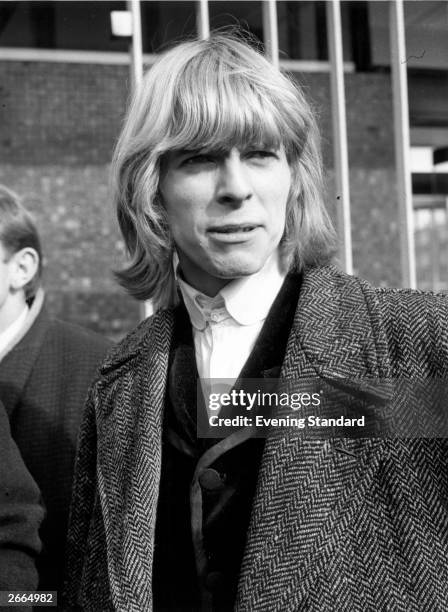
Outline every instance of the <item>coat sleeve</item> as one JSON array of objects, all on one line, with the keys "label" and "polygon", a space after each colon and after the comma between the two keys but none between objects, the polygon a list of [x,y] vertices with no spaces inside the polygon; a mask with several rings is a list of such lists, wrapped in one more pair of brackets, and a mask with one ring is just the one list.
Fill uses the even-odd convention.
[{"label": "coat sleeve", "polygon": [[38,582],[38,576],[35,564],[35,560],[41,550],[41,543],[39,538],[38,531],[44,515],[44,509],[40,502],[40,492],[35,482],[26,468],[18,449],[11,436],[9,421],[4,406],[0,402],[0,590],[33,590],[37,588]]}]

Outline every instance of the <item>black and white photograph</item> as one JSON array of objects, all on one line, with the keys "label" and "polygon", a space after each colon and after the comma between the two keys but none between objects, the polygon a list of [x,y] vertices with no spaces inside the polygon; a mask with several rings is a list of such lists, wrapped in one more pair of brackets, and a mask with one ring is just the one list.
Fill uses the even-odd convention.
[{"label": "black and white photograph", "polygon": [[448,612],[448,0],[238,0],[0,0],[0,611],[41,609],[94,612]]}]

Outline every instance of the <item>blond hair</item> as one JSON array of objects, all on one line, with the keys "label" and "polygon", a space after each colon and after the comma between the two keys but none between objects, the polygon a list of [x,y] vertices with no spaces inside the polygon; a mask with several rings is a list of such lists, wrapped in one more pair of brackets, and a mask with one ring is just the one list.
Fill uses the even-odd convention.
[{"label": "blond hair", "polygon": [[117,279],[137,299],[152,299],[156,307],[171,306],[175,297],[174,271],[172,263],[174,246],[159,190],[160,177],[165,156],[170,151],[184,149],[202,149],[225,150],[240,145],[284,146],[293,176],[281,249],[286,267],[299,270],[327,262],[334,252],[335,242],[334,231],[323,203],[323,184],[319,133],[313,112],[298,85],[268,62],[264,56],[235,35],[213,34],[209,39],[184,42],[161,55],[145,76],[131,103],[114,155],[112,167],[113,192],[120,226],[130,259],[126,268],[116,273]]}]

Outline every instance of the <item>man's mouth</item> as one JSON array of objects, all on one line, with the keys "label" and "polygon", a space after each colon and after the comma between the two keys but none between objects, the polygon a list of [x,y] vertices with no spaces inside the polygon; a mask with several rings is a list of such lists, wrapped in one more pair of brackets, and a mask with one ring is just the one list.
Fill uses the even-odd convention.
[{"label": "man's mouth", "polygon": [[259,227],[259,225],[253,224],[239,224],[237,225],[233,224],[229,225],[217,226],[209,228],[209,233],[221,233],[225,234],[240,233],[246,233],[250,232]]},{"label": "man's mouth", "polygon": [[230,244],[245,243],[251,241],[261,227],[261,225],[248,223],[242,224],[228,224],[217,226],[213,226],[208,229],[209,236],[216,242]]}]

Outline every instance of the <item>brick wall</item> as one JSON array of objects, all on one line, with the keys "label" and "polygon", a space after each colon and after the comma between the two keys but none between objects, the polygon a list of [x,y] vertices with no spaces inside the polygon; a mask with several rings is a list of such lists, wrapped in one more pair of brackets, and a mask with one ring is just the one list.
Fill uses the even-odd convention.
[{"label": "brick wall", "polygon": [[123,261],[124,250],[108,193],[108,168],[115,140],[119,131],[128,93],[129,74],[127,67],[35,62],[0,62],[0,160],[0,181],[19,193],[35,216],[42,239],[45,258],[44,281],[49,309],[56,316],[82,324],[117,339],[137,323],[140,315],[139,304],[127,296],[113,279],[112,269],[120,266]]},{"label": "brick wall", "polygon": [[[59,317],[77,322],[117,338],[134,326],[139,317],[139,305],[124,294],[114,281],[111,270],[123,261],[123,247],[108,194],[107,181],[108,166],[115,141],[119,132],[128,93],[129,72],[126,66],[26,62],[0,62],[0,181],[24,196],[28,206],[35,214],[42,237],[46,260],[45,283],[50,310]],[[394,181],[392,105],[389,76],[379,74],[352,74],[347,76],[346,87],[351,175],[354,264],[357,273],[376,284],[393,285],[400,283],[397,210]],[[299,76],[319,111],[327,179],[329,208],[334,217],[336,200],[332,156],[329,76],[315,73]]]},{"label": "brick wall", "polygon": [[[392,95],[389,75],[361,73],[346,75],[346,101],[351,202],[352,235],[354,272],[377,285],[395,286],[400,284],[400,260],[398,214],[395,180],[394,159]],[[332,135],[329,74],[308,74],[298,78],[306,87],[319,112],[319,123],[322,135],[324,164],[327,178],[327,203],[333,218],[336,223],[336,207],[338,195],[335,191],[332,152],[333,142]]]}]

